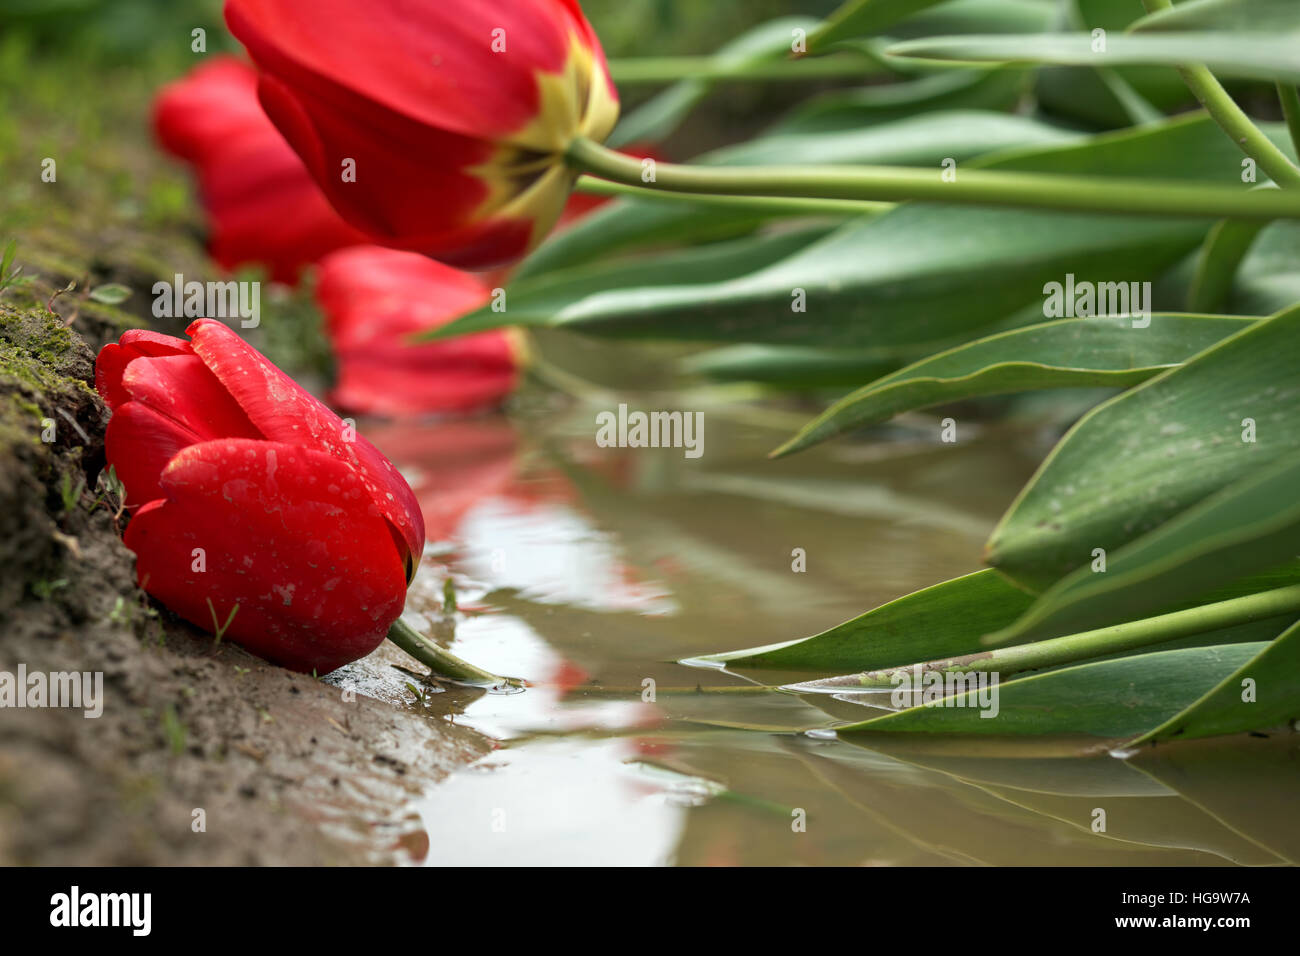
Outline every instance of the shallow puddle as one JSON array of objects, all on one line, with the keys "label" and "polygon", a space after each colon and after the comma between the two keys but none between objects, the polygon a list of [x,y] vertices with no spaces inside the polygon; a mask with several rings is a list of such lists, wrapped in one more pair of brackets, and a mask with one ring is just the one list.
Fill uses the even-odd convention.
[{"label": "shallow puddle", "polygon": [[[895,740],[863,747],[819,731],[887,705],[887,696],[860,704],[760,690],[808,674],[706,670],[675,663],[692,656],[808,636],[898,595],[975,569],[986,535],[1045,450],[1028,433],[976,432],[952,446],[901,429],[895,441],[876,444],[835,443],[786,461],[764,460],[788,430],[707,411],[707,453],[694,461],[675,449],[605,449],[594,442],[596,408],[578,404],[555,415],[372,429],[369,436],[402,467],[422,500],[431,542],[407,605],[407,619],[480,666],[530,682],[521,695],[439,693],[393,666],[402,656],[390,647],[340,674],[364,692],[467,724],[500,743],[492,753],[424,794],[410,809],[429,839],[411,856],[427,864],[935,864],[1280,865],[1300,859],[1293,809],[1300,794],[1300,748],[1293,733],[1168,746],[1130,758],[1065,756],[1078,742],[1035,742],[1013,750],[968,742],[906,750]],[[441,605],[448,575],[455,587],[454,630]],[[796,549],[803,549],[807,570],[793,571]],[[1106,832],[1094,831],[1098,809],[1105,811]]]}]

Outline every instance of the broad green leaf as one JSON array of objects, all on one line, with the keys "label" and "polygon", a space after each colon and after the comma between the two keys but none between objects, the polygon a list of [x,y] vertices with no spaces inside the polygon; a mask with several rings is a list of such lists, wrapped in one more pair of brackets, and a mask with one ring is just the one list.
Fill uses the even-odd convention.
[{"label": "broad green leaf", "polygon": [[513,305],[503,314],[481,310],[440,329],[434,337],[443,338],[507,324],[539,324],[606,337],[888,348],[940,342],[995,323],[1040,298],[1044,284],[1072,274],[1084,282],[1150,281],[1197,245],[1208,223],[1201,223],[910,204],[864,224],[850,224],[785,259],[738,278],[693,285],[626,286],[592,294],[585,291],[540,313]]},{"label": "broad green leaf", "polygon": [[900,39],[946,34],[1035,33],[1050,29],[1056,17],[1058,3],[1054,0],[948,0],[919,11],[889,27],[888,35]]},{"label": "broad green leaf", "polygon": [[698,353],[682,362],[683,370],[715,381],[728,382],[756,382],[774,387],[794,389],[843,387],[880,376],[899,367],[899,360],[880,350],[819,349],[814,347],[738,345]]},{"label": "broad green leaf", "polygon": [[1300,447],[1300,417],[1294,413],[1300,398],[1300,308],[1255,323],[1185,363],[1108,401],[1089,413],[1062,439],[1008,511],[988,542],[986,561],[1025,587],[1040,591],[1095,558],[1095,548],[1112,553],[1225,487]]},{"label": "broad green leaf", "polygon": [[738,238],[688,250],[675,250],[611,265],[595,263],[542,275],[512,285],[507,289],[506,312],[497,314],[485,309],[481,314],[486,324],[543,325],[555,310],[563,308],[576,297],[594,296],[614,290],[647,286],[672,285],[684,288],[744,276],[755,270],[780,261],[822,239],[831,232],[831,227],[814,226],[787,232]]},{"label": "broad green leaf", "polygon": [[900,42],[885,49],[889,57],[973,64],[977,63],[1052,64],[1100,68],[1139,64],[1178,66],[1201,63],[1220,75],[1300,83],[1300,46],[1297,32],[1256,33],[1184,32],[1157,33],[1150,32],[1106,35],[1104,53],[1094,48],[1097,41],[1089,34],[1052,33],[938,37]]},{"label": "broad green leaf", "polygon": [[1085,565],[1054,584],[1013,626],[998,636],[1017,641],[1093,628],[1167,610],[1183,601],[1260,571],[1283,566],[1300,555],[1300,455],[1290,454],[1269,466],[1255,469],[1156,529],[1107,556],[1104,573]]},{"label": "broad green leaf", "polygon": [[575,224],[550,238],[522,263],[511,278],[512,282],[531,281],[585,267],[606,256],[634,250],[734,239],[743,237],[780,215],[762,207],[721,210],[702,204],[651,202],[643,200],[619,199],[597,208]]},{"label": "broad green leaf", "polygon": [[[706,80],[687,78],[664,90],[623,117],[608,140],[608,145],[618,149],[632,144],[658,142],[669,136],[711,89],[712,83]],[[818,20],[802,17],[787,17],[762,23],[721,47],[713,57],[720,66],[737,66],[762,61],[789,54],[795,29],[807,32],[815,30]]]},{"label": "broad green leaf", "polygon": [[1300,7],[1292,0],[1187,0],[1172,9],[1154,12],[1138,20],[1131,28],[1136,31],[1238,31],[1248,33],[1300,33]]},{"label": "broad green leaf", "polygon": [[[1243,157],[1240,151],[1204,113],[1200,111],[1168,120],[1156,126],[1110,132],[1049,150],[1021,149],[1005,152],[976,163],[979,167],[1003,170],[1044,171],[1075,175],[1190,180],[1242,186],[1241,174]],[[1294,159],[1297,153],[1284,123],[1260,123],[1260,129],[1273,143]],[[1178,161],[1170,163],[1169,156],[1178,156]]]},{"label": "broad green leaf", "polygon": [[[1193,311],[1222,311],[1230,297],[1236,274],[1258,236],[1267,227],[1267,223],[1236,220],[1224,220],[1217,224],[1208,234],[1197,261],[1195,274],[1188,292],[1188,310]],[[1268,309],[1269,314],[1279,309]]]},{"label": "broad green leaf", "polygon": [[1232,290],[1227,303],[1232,312],[1268,314],[1285,309],[1300,302],[1300,223],[1276,222],[1267,225],[1255,240],[1237,270]]},{"label": "broad green leaf", "polygon": [[[1104,128],[1125,127],[1141,121],[1134,108],[1143,109],[1138,101],[1151,103],[1157,110],[1168,113],[1182,112],[1182,107],[1194,105],[1191,93],[1175,69],[1168,67],[1129,66],[1116,68],[1050,67],[1037,69],[1034,92],[1040,108],[1049,114],[1067,117]],[[1090,33],[1097,29],[1105,30],[1108,35],[1119,35],[1144,13],[1142,5],[1131,0],[1066,0],[1061,6],[1061,17],[1049,29]],[[984,33],[1007,33],[1015,31],[989,30]],[[939,36],[939,31],[932,31],[929,36]]]},{"label": "broad green leaf", "polygon": [[[964,161],[991,151],[1016,146],[1040,146],[1079,140],[1080,135],[1043,121],[991,112],[966,110],[928,113],[866,128],[856,124],[819,131],[778,132],[703,155],[694,161],[700,165],[824,164],[856,164],[937,166],[946,158]],[[719,209],[704,203],[667,203],[651,199],[624,199],[608,204],[551,238],[519,267],[516,280],[571,267],[625,250],[667,243],[681,244],[730,237],[748,232],[779,214],[737,203],[735,209]]]},{"label": "broad green leaf", "polygon": [[942,2],[944,0],[849,0],[828,17],[821,26],[808,36],[808,51],[814,53],[822,52],[839,41],[878,34],[885,28],[918,12]]},{"label": "broad green leaf", "polygon": [[890,733],[989,735],[1061,735],[1094,737],[1108,740],[1133,738],[1165,723],[1255,657],[1268,644],[1255,642],[1161,651],[1087,663],[1018,678],[998,685],[996,717],[983,718],[978,692],[973,690],[836,729],[839,734]]},{"label": "broad green leaf", "polygon": [[[1300,716],[1300,622],[1293,625],[1269,644],[1260,646],[1258,654],[1245,661],[1232,673],[1226,676],[1204,695],[1144,734],[1136,743],[1175,739],[1186,739],[1270,728],[1284,724]],[[1247,693],[1248,682],[1253,693]]]},{"label": "broad green leaf", "polygon": [[794,133],[776,131],[738,145],[714,151],[695,161],[702,165],[750,166],[755,165],[850,165],[859,164],[936,166],[947,156],[962,162],[997,150],[1041,147],[1083,140],[1079,133],[1039,119],[983,110],[946,110],[931,112],[865,128],[831,129],[814,132],[804,129]]},{"label": "broad green leaf", "polygon": [[1162,314],[1149,316],[1149,327],[1133,328],[1141,319],[1101,317],[1061,320],[1022,328],[979,339],[922,360],[875,381],[834,404],[773,453],[773,458],[799,451],[849,429],[882,422],[903,411],[975,397],[1041,389],[1133,385],[1183,361],[1242,328],[1251,320],[1237,318]]},{"label": "broad green leaf", "polygon": [[[1044,284],[1073,275],[1082,282],[1152,281],[1200,243],[1210,222],[905,203],[873,220],[847,223],[818,243],[744,276],[686,287],[669,284],[624,287],[591,295],[580,290],[542,315],[512,308],[503,314],[482,309],[438,330],[438,339],[508,324],[544,324],[596,336],[856,348],[896,348],[950,342],[993,324],[1042,299]],[[970,164],[982,168],[1070,173],[1098,169],[1122,176],[1239,183],[1239,151],[1208,118],[1200,115],[1057,147],[1013,150]]]},{"label": "broad green leaf", "polygon": [[847,90],[835,90],[810,99],[768,131],[772,136],[859,128],[939,110],[1006,110],[1013,106],[1023,93],[1027,82],[1027,73],[1009,70],[988,70],[946,71],[901,82]]},{"label": "broad green leaf", "polygon": [[1189,607],[1159,616],[1126,621],[1110,627],[1052,635],[1052,639],[1031,641],[1016,636],[1014,647],[982,648],[959,656],[917,661],[899,668],[884,668],[827,678],[784,684],[782,690],[802,694],[835,695],[835,699],[873,705],[918,666],[929,680],[945,675],[956,681],[979,678],[981,674],[998,674],[1001,680],[1030,672],[1045,672],[1088,662],[1116,659],[1161,650],[1270,641],[1300,614],[1300,588],[1285,587],[1264,593],[1244,595],[1242,599]]},{"label": "broad green leaf", "polygon": [[1032,598],[995,573],[987,570],[956,578],[897,599],[817,635],[794,641],[694,658],[690,663],[737,668],[772,668],[842,673],[851,670],[874,670],[981,651],[981,636],[1012,623],[1032,602]]}]

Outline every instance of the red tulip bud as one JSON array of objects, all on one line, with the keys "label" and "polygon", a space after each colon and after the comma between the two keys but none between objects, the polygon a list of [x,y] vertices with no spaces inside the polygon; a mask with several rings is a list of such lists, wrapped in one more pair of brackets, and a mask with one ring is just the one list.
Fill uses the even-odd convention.
[{"label": "red tulip bud", "polygon": [[373,651],[403,608],[406,586],[423,551],[424,523],[412,490],[390,462],[353,429],[220,322],[199,319],[189,327],[190,342],[146,331],[130,331],[100,352],[95,385],[113,411],[106,438],[106,458],[124,484],[133,514],[124,541],[136,556],[140,586],[180,616],[201,627],[218,632],[268,660],[296,670],[327,672]]}]

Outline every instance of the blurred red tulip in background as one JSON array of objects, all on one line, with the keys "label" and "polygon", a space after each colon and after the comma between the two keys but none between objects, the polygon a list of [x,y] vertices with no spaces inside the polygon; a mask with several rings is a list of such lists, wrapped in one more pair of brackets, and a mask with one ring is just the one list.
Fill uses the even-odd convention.
[{"label": "blurred red tulip in background", "polygon": [[200,196],[208,218],[210,255],[227,270],[250,264],[264,264],[273,280],[295,284],[301,268],[331,251],[368,241],[362,233],[347,224],[330,206],[301,161],[262,110],[257,98],[257,73],[252,67],[230,56],[214,56],[160,92],[154,104],[154,129],[165,150],[195,166]]},{"label": "blurred red tulip in background", "polygon": [[226,0],[226,21],[261,70],[261,102],[342,216],[384,245],[416,250],[463,268],[485,268],[515,260],[535,246],[558,221],[576,177],[564,162],[564,152],[577,136],[603,140],[618,119],[617,96],[599,42],[575,0],[485,0],[415,4],[398,0]]},{"label": "blurred red tulip in background", "polygon": [[220,632],[265,659],[299,671],[327,672],[372,652],[403,609],[406,587],[423,552],[424,524],[415,496],[395,467],[365,439],[220,322],[200,319],[189,326],[190,342],[146,331],[131,331],[99,352],[95,385],[113,411],[106,435],[106,458],[127,489],[127,503],[135,511],[123,539],[136,556],[140,585],[174,612],[202,628]]},{"label": "blurred red tulip in background", "polygon": [[509,334],[503,331],[485,332],[417,346],[408,341],[413,334],[438,327],[489,302],[491,292],[479,278],[416,254],[366,245],[336,252],[321,261],[316,289],[317,298],[326,318],[325,328],[337,360],[337,382],[329,398],[335,405],[353,412],[394,416],[473,411],[498,404],[515,387],[520,362]]}]

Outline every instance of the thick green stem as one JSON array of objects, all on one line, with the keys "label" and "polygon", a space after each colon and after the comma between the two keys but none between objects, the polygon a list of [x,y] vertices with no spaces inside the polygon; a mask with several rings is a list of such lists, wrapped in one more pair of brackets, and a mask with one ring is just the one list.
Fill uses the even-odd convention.
[{"label": "thick green stem", "polygon": [[407,653],[431,669],[435,675],[470,684],[489,686],[513,684],[509,680],[493,674],[464,661],[419,633],[399,618],[389,629],[387,638]]},{"label": "thick green stem", "polygon": [[894,207],[892,203],[852,200],[716,195],[671,192],[666,190],[649,190],[640,185],[634,186],[582,175],[577,182],[575,191],[592,195],[611,197],[650,198],[656,201],[686,203],[722,208],[743,209],[749,212],[767,212],[775,216],[799,215],[848,217],[880,214]]},{"label": "thick green stem", "polygon": [[886,688],[897,686],[896,675],[909,673],[919,666],[923,672],[962,673],[981,672],[998,673],[1001,678],[1015,673],[1063,665],[1129,651],[1219,629],[1300,611],[1300,584],[1089,631],[976,654],[789,686],[789,690],[826,692],[865,688]]},{"label": "thick green stem", "polygon": [[[1258,166],[1281,188],[1300,187],[1300,169],[1275,145],[1262,132],[1232,98],[1207,67],[1201,66],[1186,66],[1178,71],[1190,90],[1211,116],[1249,158],[1254,159]],[[1172,0],[1142,0],[1149,14],[1173,8]]]},{"label": "thick green stem", "polygon": [[1300,219],[1300,192],[1252,191],[1226,186],[1034,173],[958,170],[953,181],[946,181],[938,169],[841,166],[809,167],[738,167],[655,164],[653,184],[643,180],[642,161],[581,137],[570,145],[566,158],[574,169],[628,185],[682,193],[894,201],[915,200],[972,205],[1007,206],[1129,215],[1147,214],[1189,218]]}]

